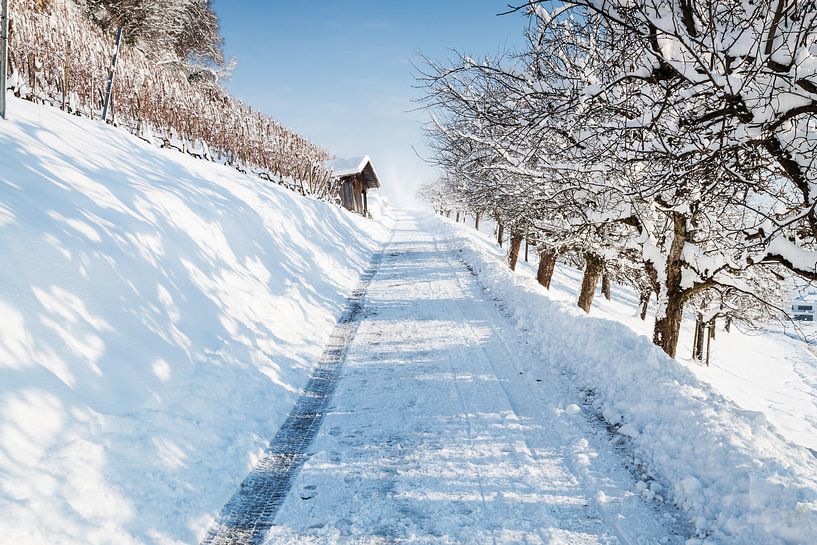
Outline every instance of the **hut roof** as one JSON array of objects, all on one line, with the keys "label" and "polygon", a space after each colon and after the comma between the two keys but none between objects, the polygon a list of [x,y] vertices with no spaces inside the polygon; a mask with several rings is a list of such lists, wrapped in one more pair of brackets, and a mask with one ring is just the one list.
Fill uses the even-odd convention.
[{"label": "hut roof", "polygon": [[337,178],[343,178],[362,174],[368,188],[380,188],[379,179],[375,171],[368,155],[364,156],[331,160],[326,163],[327,168],[331,170]]}]

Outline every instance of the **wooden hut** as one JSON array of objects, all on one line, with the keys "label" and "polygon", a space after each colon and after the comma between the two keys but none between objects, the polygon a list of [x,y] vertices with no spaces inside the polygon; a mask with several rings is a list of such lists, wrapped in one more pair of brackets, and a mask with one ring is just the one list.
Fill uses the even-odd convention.
[{"label": "wooden hut", "polygon": [[336,180],[336,193],[339,197],[342,205],[349,210],[368,217],[369,212],[368,208],[367,191],[381,187],[377,175],[368,156],[341,159],[336,159],[327,163],[327,168],[331,169]]}]

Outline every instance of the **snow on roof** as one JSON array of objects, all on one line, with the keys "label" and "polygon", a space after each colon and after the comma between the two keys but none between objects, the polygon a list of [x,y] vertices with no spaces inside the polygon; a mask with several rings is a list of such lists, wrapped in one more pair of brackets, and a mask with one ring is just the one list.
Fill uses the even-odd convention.
[{"label": "snow on roof", "polygon": [[[340,178],[363,173],[369,187],[380,187],[379,178],[376,173],[368,155],[348,158],[340,158],[326,162],[326,167],[332,171],[335,177]],[[365,172],[368,166],[369,172]]]},{"label": "snow on roof", "polygon": [[368,155],[363,156],[346,158],[340,158],[326,162],[326,166],[333,171],[336,176],[340,177],[357,174],[361,173],[365,167],[367,163],[370,163],[370,159]]}]

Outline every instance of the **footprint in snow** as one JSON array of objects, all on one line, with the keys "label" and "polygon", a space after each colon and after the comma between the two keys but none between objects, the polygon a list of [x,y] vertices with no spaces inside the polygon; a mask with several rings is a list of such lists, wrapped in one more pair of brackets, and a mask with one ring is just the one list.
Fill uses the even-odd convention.
[{"label": "footprint in snow", "polygon": [[316,486],[314,485],[308,485],[303,487],[303,489],[300,494],[301,500],[308,500],[313,498],[317,495]]}]

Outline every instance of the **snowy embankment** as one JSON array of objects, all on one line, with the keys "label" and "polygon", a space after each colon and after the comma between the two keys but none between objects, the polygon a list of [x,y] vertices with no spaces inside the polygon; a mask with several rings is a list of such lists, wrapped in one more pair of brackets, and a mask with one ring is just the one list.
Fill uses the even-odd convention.
[{"label": "snowy embankment", "polygon": [[[694,335],[694,317],[689,313],[682,324],[677,360],[704,382],[713,386],[716,391],[745,409],[762,412],[779,433],[792,442],[809,448],[817,455],[817,346],[803,341],[794,329],[795,324],[814,340],[817,329],[807,322],[789,323],[770,323],[758,330],[735,322],[728,333],[719,320],[716,339],[712,343],[711,366],[706,366],[691,358]],[[647,320],[641,320],[639,316],[639,294],[631,288],[614,285],[611,300],[605,300],[598,289],[592,305],[591,316],[608,319],[624,324],[636,333],[651,337],[654,318],[655,300],[651,301]],[[575,306],[582,279],[582,271],[560,262],[555,272],[550,290],[546,292],[550,299],[566,303],[569,308]],[[520,257],[516,274],[535,276],[538,263],[535,249],[531,247],[528,263]],[[490,238],[493,247],[492,223],[483,220],[480,225],[482,236]]]},{"label": "snowy embankment", "polygon": [[33,545],[77,544],[196,543],[285,418],[344,305],[344,299],[387,232],[383,226],[215,164],[151,146],[116,129],[14,99],[10,107],[11,121],[0,123],[0,495],[0,542]]},{"label": "snowy embankment", "polygon": [[817,461],[805,447],[790,442],[773,428],[762,413],[742,409],[696,377],[691,371],[656,348],[650,340],[618,322],[588,316],[573,305],[553,299],[528,275],[511,273],[499,248],[470,228],[438,217],[429,218],[429,227],[454,248],[460,248],[462,259],[476,271],[482,285],[505,306],[513,321],[526,332],[533,347],[547,363],[559,364],[581,390],[587,392],[594,408],[628,445],[638,467],[643,467],[643,494],[649,498],[672,501],[689,513],[706,544],[811,544],[817,535]]}]

